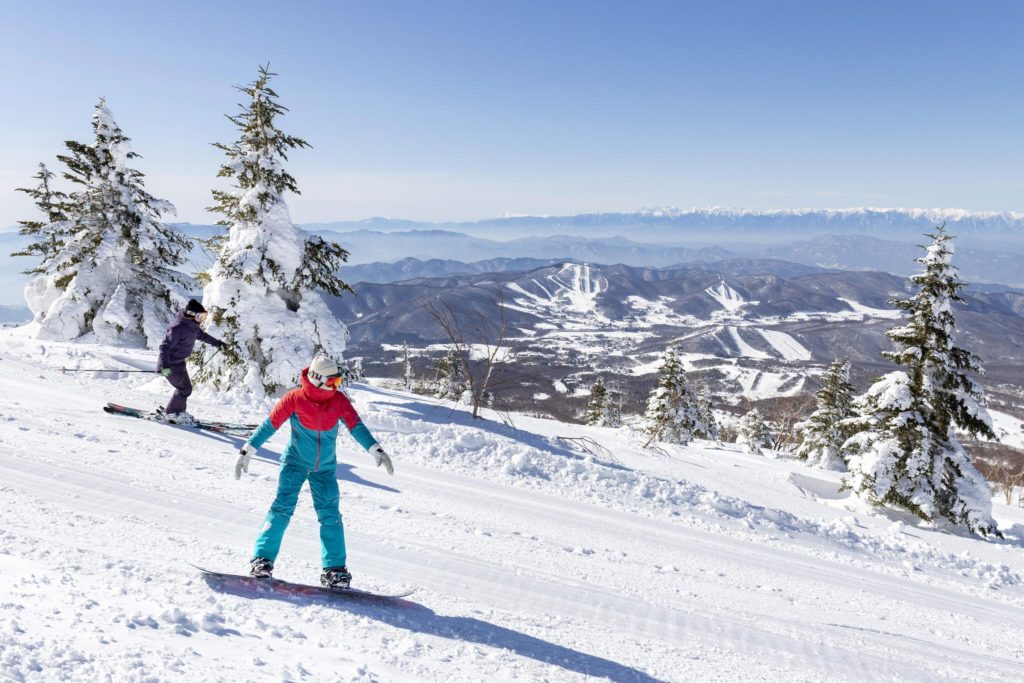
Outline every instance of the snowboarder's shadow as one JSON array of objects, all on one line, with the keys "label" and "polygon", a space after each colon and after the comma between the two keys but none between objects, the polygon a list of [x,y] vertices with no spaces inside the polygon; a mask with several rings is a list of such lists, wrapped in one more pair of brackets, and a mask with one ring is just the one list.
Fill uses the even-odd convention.
[{"label": "snowboarder's shadow", "polygon": [[510,651],[520,656],[588,676],[616,681],[636,681],[648,683],[660,683],[657,679],[640,670],[605,658],[579,651],[473,617],[439,615],[428,607],[404,599],[403,609],[364,609],[365,616],[398,628],[421,634],[437,636],[459,641],[473,643]]},{"label": "snowboarder's shadow", "polygon": [[[335,470],[336,476],[338,480],[361,486],[378,489],[390,493],[400,493],[399,489],[364,479],[354,472],[354,465],[339,461]],[[197,431],[202,435],[231,447],[233,454],[237,454],[237,450],[245,443],[247,436],[242,436],[204,430],[194,430],[190,428],[183,428],[193,433]],[[266,463],[275,464],[280,464],[280,453],[261,447],[254,456],[254,460],[258,460]]]},{"label": "snowboarder's shadow", "polygon": [[643,683],[662,683],[661,679],[655,678],[640,670],[605,658],[579,651],[473,617],[439,615],[429,608],[405,598],[392,600],[371,599],[364,601],[342,596],[311,597],[306,591],[296,593],[284,590],[254,591],[244,582],[234,583],[220,579],[209,583],[227,593],[249,599],[274,599],[301,605],[317,604],[341,609],[414,633],[429,635],[506,650],[542,663],[592,677],[617,681],[637,681]]}]

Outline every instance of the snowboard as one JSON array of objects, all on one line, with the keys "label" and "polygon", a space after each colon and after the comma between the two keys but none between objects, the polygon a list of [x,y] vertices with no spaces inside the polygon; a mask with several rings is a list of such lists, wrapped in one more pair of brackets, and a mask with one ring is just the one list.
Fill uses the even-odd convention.
[{"label": "snowboard", "polygon": [[189,563],[193,567],[199,570],[207,582],[211,584],[256,594],[280,595],[291,598],[300,597],[322,597],[382,602],[397,601],[414,593],[416,588],[393,594],[381,594],[354,588],[334,589],[318,586],[294,583],[274,578],[256,578],[251,576],[214,571]]},{"label": "snowboard", "polygon": [[198,420],[192,424],[180,424],[158,420],[156,412],[143,410],[113,403],[109,403],[102,409],[109,414],[121,415],[182,427],[188,427],[224,433],[232,435],[246,436],[258,427],[258,425],[216,421]]}]

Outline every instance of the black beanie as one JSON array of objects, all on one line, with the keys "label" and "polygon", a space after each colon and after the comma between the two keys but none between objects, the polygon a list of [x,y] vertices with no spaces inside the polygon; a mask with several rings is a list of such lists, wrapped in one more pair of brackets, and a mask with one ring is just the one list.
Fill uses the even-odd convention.
[{"label": "black beanie", "polygon": [[185,308],[185,313],[187,317],[194,318],[197,313],[205,313],[206,311],[202,304],[194,299],[190,299]]}]

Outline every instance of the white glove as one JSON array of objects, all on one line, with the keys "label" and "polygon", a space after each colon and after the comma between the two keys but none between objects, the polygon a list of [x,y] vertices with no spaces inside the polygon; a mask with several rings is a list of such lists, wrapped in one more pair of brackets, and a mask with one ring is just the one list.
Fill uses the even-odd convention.
[{"label": "white glove", "polygon": [[394,470],[390,457],[379,444],[375,444],[369,449],[369,453],[374,457],[375,462],[378,467],[383,465],[389,475],[392,475]]},{"label": "white glove", "polygon": [[254,449],[246,442],[239,451],[239,455],[235,463],[234,470],[234,475],[236,480],[240,479],[241,474],[243,471],[248,474],[248,468]]}]

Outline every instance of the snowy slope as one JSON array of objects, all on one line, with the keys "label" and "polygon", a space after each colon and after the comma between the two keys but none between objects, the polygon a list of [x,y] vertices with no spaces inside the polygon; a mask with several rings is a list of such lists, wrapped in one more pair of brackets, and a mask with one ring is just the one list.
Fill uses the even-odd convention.
[{"label": "snowy slope", "polygon": [[[350,441],[339,456],[342,502],[355,585],[371,589],[420,588],[409,600],[393,606],[312,600],[255,598],[213,591],[186,562],[242,571],[276,484],[275,459],[285,443],[287,427],[268,443],[241,482],[230,474],[238,439],[105,415],[98,408],[106,399],[150,407],[166,397],[163,381],[143,374],[60,374],[58,367],[147,367],[153,360],[138,352],[24,340],[5,330],[0,339],[0,597],[0,677],[13,680],[234,681],[614,680],[619,681],[1019,680],[1024,660],[1024,511],[996,506],[1007,540],[986,542],[915,525],[908,517],[871,512],[838,491],[838,475],[709,443],[644,452],[629,429],[588,428],[520,416],[473,422],[463,411],[419,397],[367,386],[351,391],[356,407],[395,460],[396,474],[390,478]],[[314,513],[307,495],[301,499],[278,562],[278,576],[297,581],[316,581],[319,555]],[[192,400],[193,411],[212,418],[259,420],[267,407],[240,405],[223,396],[199,395]],[[602,445],[592,454],[575,451],[561,438],[584,436]]]}]

